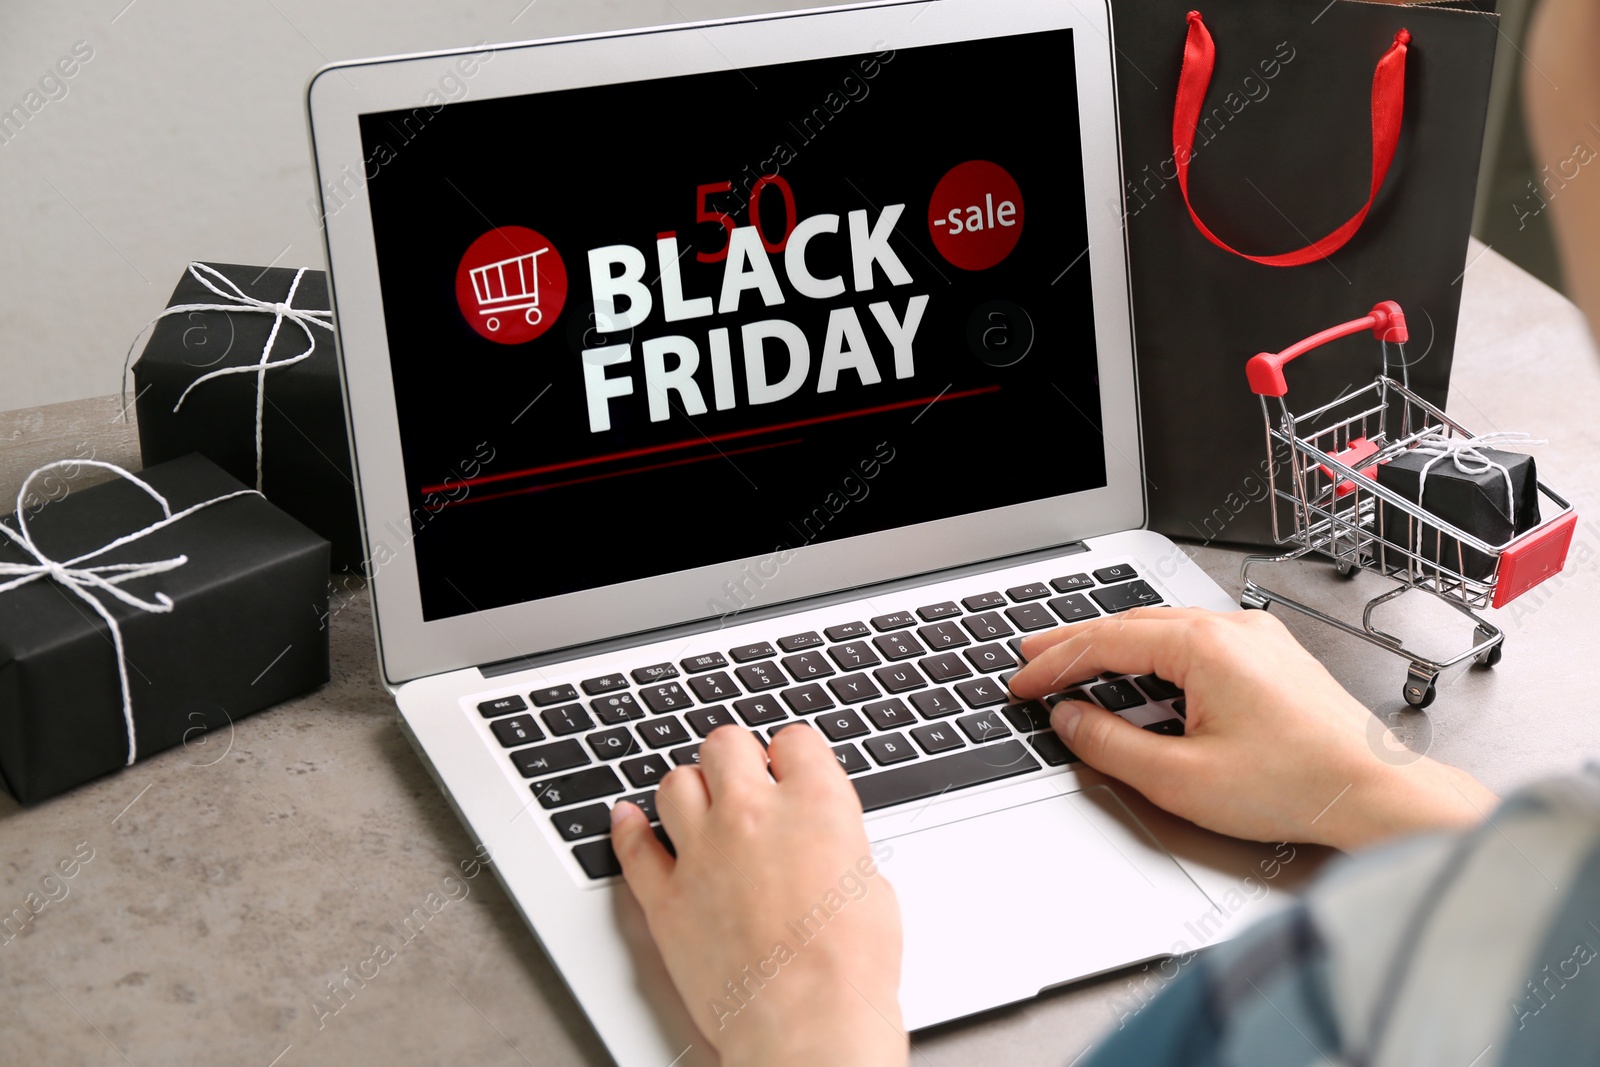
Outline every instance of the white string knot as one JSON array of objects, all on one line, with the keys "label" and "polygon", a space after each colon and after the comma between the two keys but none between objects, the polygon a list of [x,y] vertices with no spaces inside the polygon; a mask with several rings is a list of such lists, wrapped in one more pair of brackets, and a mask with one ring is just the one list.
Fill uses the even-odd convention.
[{"label": "white string knot", "polygon": [[[285,301],[265,301],[247,295],[231,280],[207,264],[191,261],[187,272],[225,303],[195,303],[169,306],[149,321],[135,337],[125,358],[122,381],[122,397],[126,398],[126,379],[134,347],[149,328],[167,315],[203,311],[273,313],[274,321],[262,351],[254,364],[221,368],[201,375],[185,388],[172,410],[177,413],[191,392],[202,383],[232,374],[254,374],[257,378],[255,417],[256,491],[263,489],[263,425],[266,373],[270,370],[291,366],[311,357],[316,350],[316,336],[312,330],[313,325],[332,332],[332,312],[326,309],[298,309],[293,307],[293,300],[306,268],[297,269]],[[286,320],[295,324],[305,336],[307,347],[295,356],[272,360],[271,353],[282,325]],[[123,417],[126,422],[127,407],[125,402]]]},{"label": "white string knot", "polygon": [[[123,545],[136,541],[213,504],[242,495],[261,495],[255,490],[240,490],[208,500],[174,514],[166,499],[146,482],[115,464],[93,460],[63,460],[49,463],[29,473],[19,490],[16,511],[17,529],[0,521],[0,533],[31,557],[34,562],[0,562],[0,580],[0,593],[8,592],[42,578],[49,578],[85,602],[109,627],[116,656],[128,750],[127,765],[135,763],[137,750],[124,644],[119,625],[101,597],[107,594],[131,607],[151,613],[170,613],[175,605],[167,594],[159,592],[147,600],[122,588],[122,583],[175,570],[188,562],[186,554],[153,562],[84,565],[90,560]],[[44,472],[66,466],[86,465],[110,471],[140,487],[161,507],[163,519],[116,539],[98,549],[61,562],[51,558],[36,544],[28,527],[25,502],[33,480]]]},{"label": "white string knot", "polygon": [[1517,431],[1499,431],[1481,435],[1452,437],[1446,432],[1434,429],[1420,436],[1411,451],[1432,457],[1420,470],[1418,486],[1418,505],[1423,503],[1427,476],[1436,464],[1448,459],[1457,471],[1470,476],[1477,476],[1492,470],[1498,471],[1505,483],[1507,495],[1507,512],[1514,525],[1516,520],[1513,480],[1507,466],[1488,457],[1480,449],[1506,443],[1529,445],[1546,445],[1548,440],[1532,438],[1528,433]]}]

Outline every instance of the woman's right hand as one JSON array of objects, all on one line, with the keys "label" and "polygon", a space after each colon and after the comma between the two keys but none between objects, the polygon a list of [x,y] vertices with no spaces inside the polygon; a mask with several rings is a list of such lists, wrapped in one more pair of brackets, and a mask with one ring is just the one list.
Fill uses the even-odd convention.
[{"label": "woman's right hand", "polygon": [[1019,698],[1039,698],[1106,671],[1137,675],[1153,673],[1185,689],[1187,729],[1182,737],[1156,735],[1087,702],[1061,700],[1052,711],[1052,727],[1085,763],[1132,786],[1156,804],[1211,830],[1253,840],[1317,842],[1348,850],[1410,832],[1473,825],[1495,807],[1498,798],[1469,775],[1424,756],[1402,765],[1381,758],[1370,740],[1373,715],[1346,692],[1275,617],[1263,611],[1217,613],[1195,608],[1143,608],[1026,637],[1022,647],[1030,662],[1011,679],[1010,688]]}]

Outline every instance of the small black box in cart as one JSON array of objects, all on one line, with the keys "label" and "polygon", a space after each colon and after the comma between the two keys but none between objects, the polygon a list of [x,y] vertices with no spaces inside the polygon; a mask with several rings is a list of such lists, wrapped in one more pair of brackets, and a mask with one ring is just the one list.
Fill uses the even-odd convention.
[{"label": "small black box in cart", "polygon": [[[189,305],[220,305],[222,310],[173,310],[159,318],[133,370],[141,454],[146,467],[198,451],[331,542],[334,568],[359,568],[363,554],[326,277],[323,271],[222,264],[195,264],[182,275],[167,305],[170,310]],[[286,304],[302,316],[277,318],[276,304]],[[248,370],[261,364],[270,336],[272,341],[264,372]],[[258,455],[257,421],[258,387],[261,391],[261,423]]]},{"label": "small black box in cart", "polygon": [[[1378,466],[1377,483],[1412,501],[1418,501],[1421,486],[1421,506],[1435,517],[1497,548],[1540,523],[1536,467],[1532,456],[1479,446],[1474,452],[1495,464],[1480,471],[1486,464],[1470,455],[1462,455],[1462,463],[1473,473],[1460,469],[1450,456],[1439,457],[1420,450],[1406,452]],[[1419,524],[1397,506],[1379,501],[1379,531],[1384,540],[1419,553],[1427,561],[1477,580],[1489,579],[1495,568],[1495,557],[1465,546],[1456,538],[1440,534],[1432,525]]]},{"label": "small black box in cart", "polygon": [[[161,504],[131,480],[121,479],[76,490],[28,515],[27,530],[38,553],[80,575],[77,581],[45,573],[0,592],[0,775],[17,800],[31,805],[127,765],[130,748],[115,635],[87,597],[93,597],[112,616],[120,637],[139,759],[206,735],[216,739],[241,717],[314,689],[329,678],[328,632],[325,626],[329,544],[255,492],[224,499],[166,523]],[[193,455],[140,471],[137,476],[165,498],[171,513],[247,488],[205,457]],[[42,561],[12,538],[0,534],[0,586],[14,583]],[[130,596],[152,606],[170,598],[170,610],[150,610],[124,602],[82,572],[94,567],[102,580],[120,579],[119,564],[156,565],[165,569],[115,584]],[[159,522],[157,529],[108,551],[97,550]],[[3,519],[13,532],[20,527],[13,514]]]}]

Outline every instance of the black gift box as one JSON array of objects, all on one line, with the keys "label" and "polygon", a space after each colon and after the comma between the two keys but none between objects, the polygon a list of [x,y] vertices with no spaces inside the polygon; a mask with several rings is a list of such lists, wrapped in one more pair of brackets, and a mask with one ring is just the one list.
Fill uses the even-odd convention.
[{"label": "black gift box", "polygon": [[[1461,471],[1449,457],[1437,458],[1418,451],[1406,452],[1378,466],[1377,483],[1415,502],[1423,469],[1428,468],[1421,505],[1437,518],[1495,547],[1538,525],[1540,520],[1536,468],[1533,457],[1482,447],[1475,450],[1482,456],[1507,468],[1516,514],[1509,513],[1507,479],[1496,466],[1476,475]],[[1474,579],[1487,579],[1494,571],[1495,559],[1427,526],[1419,526],[1399,507],[1379,501],[1380,534],[1387,542],[1419,551],[1425,559]],[[1474,470],[1483,464],[1466,455],[1462,461]]]},{"label": "black gift box", "polygon": [[[202,375],[227,367],[248,367],[259,363],[274,322],[274,313],[239,310],[177,312],[159,319],[134,369],[141,457],[146,467],[194,452],[202,453],[249,487],[257,484],[256,420],[257,374],[229,374],[199,384],[174,412],[183,392]],[[308,359],[264,373],[261,489],[272,502],[332,543],[332,565],[340,569],[360,567],[363,555],[342,395],[332,331],[311,325],[316,348]],[[249,297],[270,302],[285,302],[297,270],[208,263]],[[295,292],[292,308],[326,311],[330,305],[325,272],[306,269]],[[231,303],[205,287],[190,271],[184,272],[167,305]],[[287,318],[280,326],[269,359],[282,360],[299,354],[309,345],[301,328]]]},{"label": "black gift box", "polygon": [[[217,503],[79,565],[147,563],[185,556],[188,561],[170,571],[128,581],[122,587],[144,601],[165,593],[175,604],[169,613],[149,613],[95,590],[122,632],[139,758],[185,743],[206,763],[225,751],[233,720],[321,686],[329,677],[328,631],[325,627],[329,544],[259,495],[253,493]],[[47,575],[0,594],[0,775],[18,801],[35,803],[125,766],[129,749],[116,656],[109,626],[75,593]],[[161,507],[137,485],[120,479],[72,491],[27,518],[33,541],[48,558],[64,563],[162,519]],[[173,513],[245,487],[204,457],[193,455],[142,471],[137,475],[165,497]],[[0,535],[0,562],[31,564],[38,562],[11,540]]]}]

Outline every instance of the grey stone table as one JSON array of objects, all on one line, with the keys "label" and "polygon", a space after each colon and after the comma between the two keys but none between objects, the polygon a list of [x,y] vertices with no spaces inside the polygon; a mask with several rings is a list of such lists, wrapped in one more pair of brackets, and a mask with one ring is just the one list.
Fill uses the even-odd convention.
[{"label": "grey stone table", "polygon": [[[324,689],[217,733],[29,810],[0,798],[0,916],[24,904],[31,892],[51,902],[16,936],[0,930],[0,1063],[307,1065],[357,1063],[604,1064],[609,1058],[491,874],[458,879],[474,848],[398,730],[394,708],[377,681],[369,604],[363,590],[335,587],[332,627],[333,679]],[[1510,638],[1501,666],[1449,675],[1428,714],[1401,713],[1401,662],[1293,617],[1289,623],[1349,688],[1410,745],[1468,769],[1498,791],[1575,767],[1600,748],[1593,684],[1580,679],[1600,638],[1600,526],[1584,521],[1567,572],[1499,614]],[[1451,411],[1476,429],[1527,429],[1552,440],[1539,454],[1541,476],[1589,515],[1600,514],[1600,362],[1578,315],[1564,299],[1476,244],[1467,275]],[[1127,973],[1084,983],[1016,1007],[914,1036],[920,1065],[985,1063],[1066,1065],[1115,1025],[1129,993]],[[12,500],[25,473],[48,459],[90,456],[138,466],[134,433],[108,398],[0,415],[0,499]],[[339,1008],[328,1012],[328,983],[354,970],[419,907],[426,923]],[[1332,581],[1325,566],[1285,567],[1283,590],[1354,612],[1372,587]],[[1466,637],[1449,612],[1409,597],[1393,609],[1392,625],[1454,643]],[[1237,591],[1239,551],[1208,545],[1197,558],[1226,588]],[[1022,921],[1060,921],[1041,900]],[[74,877],[43,881],[64,860]]]}]

